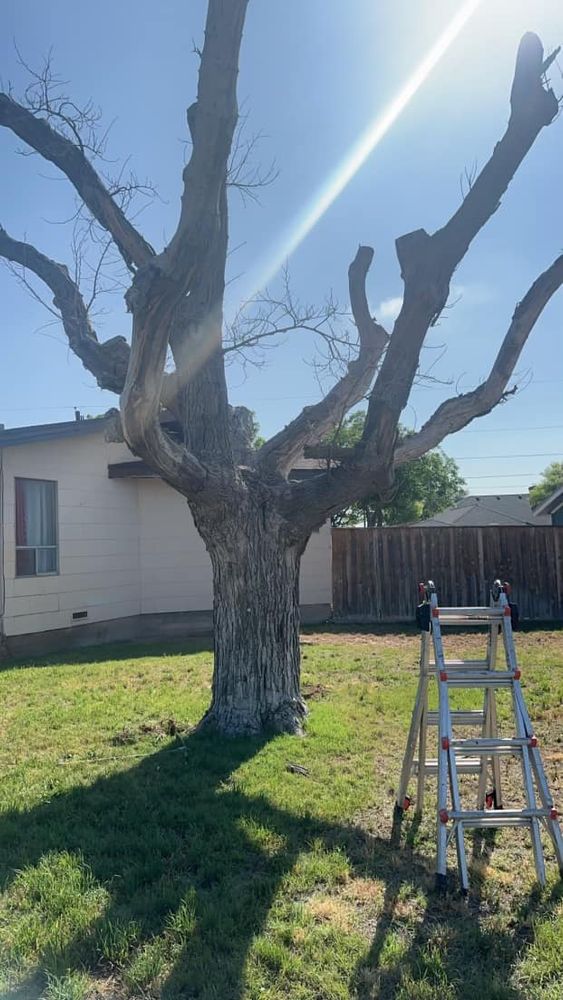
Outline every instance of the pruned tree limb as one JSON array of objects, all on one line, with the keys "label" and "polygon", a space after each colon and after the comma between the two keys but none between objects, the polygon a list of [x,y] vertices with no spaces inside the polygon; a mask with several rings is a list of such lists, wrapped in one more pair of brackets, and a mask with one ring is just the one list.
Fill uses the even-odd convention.
[{"label": "pruned tree limb", "polygon": [[48,121],[36,115],[5,93],[0,93],[0,125],[10,130],[31,148],[58,167],[67,177],[91,213],[103,228],[110,233],[125,262],[130,269],[141,266],[149,261],[154,254],[153,250],[126,217],[109,192],[100,177],[79,146],[51,127]]},{"label": "pruned tree limb", "polygon": [[527,339],[543,310],[557,290],[563,285],[563,255],[560,255],[536,280],[516,308],[510,325],[487,379],[474,390],[449,399],[442,403],[419,432],[405,439],[395,453],[395,464],[399,465],[417,458],[439,444],[446,436],[463,428],[474,419],[489,412],[505,398],[508,383]]},{"label": "pruned tree limb", "polygon": [[188,110],[188,123],[192,140],[192,153],[183,173],[184,184],[179,222],[175,233],[167,249],[165,267],[170,277],[184,285],[186,292],[189,286],[189,276],[199,254],[213,238],[221,224],[220,213],[220,198],[227,181],[228,166],[238,115],[236,89],[240,48],[248,0],[209,0],[198,82],[197,100]]},{"label": "pruned tree limb", "polygon": [[349,363],[345,374],[319,403],[305,408],[289,425],[263,445],[257,456],[258,463],[263,467],[286,474],[303,452],[307,444],[313,440],[318,441],[334,428],[350,408],[362,399],[368,391],[389,339],[387,332],[372,317],[369,310],[365,288],[366,279],[373,257],[373,248],[360,246],[348,272],[350,301],[353,315],[358,331],[360,347],[357,357]]},{"label": "pruned tree limb", "polygon": [[505,134],[496,146],[490,159],[474,182],[461,206],[444,227],[432,235],[420,230],[401,237],[396,244],[405,289],[403,303],[370,400],[364,433],[367,450],[391,462],[396,440],[396,430],[400,414],[407,402],[415,375],[424,338],[446,304],[452,275],[477,234],[498,208],[501,199],[522,161],[542,129],[553,121],[558,111],[558,100],[544,82],[543,47],[535,34],[527,33],[520,42],[511,94],[511,114]]},{"label": "pruned tree limb", "polygon": [[[130,447],[153,465],[167,481],[185,493],[201,489],[210,471],[186,448],[179,452],[164,441],[159,421],[159,402],[162,392],[167,348],[169,341],[176,361],[178,397],[184,418],[184,436],[207,461],[211,458],[208,446],[212,430],[221,447],[215,457],[218,465],[223,460],[224,475],[233,479],[234,472],[230,447],[229,412],[221,344],[222,312],[228,235],[226,189],[229,157],[238,116],[236,89],[240,45],[248,0],[209,0],[204,45],[201,54],[197,101],[188,109],[188,123],[192,140],[192,154],[183,172],[184,183],[179,224],[167,249],[137,272],[126,298],[133,320],[131,358],[121,406],[124,435]],[[188,422],[195,396],[199,398],[198,421],[200,432]],[[183,333],[178,329],[178,312],[187,300],[186,326]],[[209,375],[215,397],[210,398],[210,388],[199,392]],[[198,354],[208,361],[197,369]],[[177,476],[174,482],[174,461],[177,465]]]},{"label": "pruned tree limb", "polygon": [[129,359],[129,346],[124,337],[117,336],[106,342],[100,343],[90,321],[87,309],[78,287],[71,278],[66,267],[43,254],[30,243],[14,240],[0,225],[0,255],[7,260],[33,272],[52,292],[54,305],[60,314],[64,330],[71,348],[80,359],[87,370],[93,374],[101,388],[118,393],[122,390],[125,381]]}]

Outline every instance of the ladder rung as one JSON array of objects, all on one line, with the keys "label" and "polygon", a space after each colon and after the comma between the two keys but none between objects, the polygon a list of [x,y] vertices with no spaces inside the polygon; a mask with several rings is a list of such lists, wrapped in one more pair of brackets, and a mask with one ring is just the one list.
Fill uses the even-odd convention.
[{"label": "ladder rung", "polygon": [[514,674],[510,671],[490,671],[470,674],[461,673],[448,676],[448,685],[454,687],[504,687],[511,686],[514,681]]},{"label": "ladder rung", "polygon": [[[454,710],[450,712],[451,721],[453,725],[462,725],[466,726],[475,725],[484,725],[484,713],[481,711],[470,710],[466,711],[462,710]],[[430,711],[427,715],[427,725],[438,725],[439,721],[439,713],[436,711]]]},{"label": "ladder rung", "polygon": [[512,738],[508,739],[496,738],[476,738],[478,739],[458,740],[452,740],[450,745],[456,754],[462,756],[474,754],[490,756],[504,754],[510,755],[515,754],[521,751],[523,747],[529,746],[529,738]]},{"label": "ladder rung", "polygon": [[492,817],[487,812],[479,817],[474,819],[464,820],[462,825],[465,827],[480,828],[524,827],[529,829],[532,821],[529,817],[512,818],[500,817],[498,814]]},{"label": "ladder rung", "polygon": [[551,813],[549,808],[538,807],[530,809],[512,810],[508,809],[479,811],[481,810],[448,811],[448,816],[450,820],[472,826],[476,825],[507,826],[516,825],[523,821],[528,824],[532,819],[549,818]]},{"label": "ladder rung", "polygon": [[[461,660],[451,659],[453,660],[445,660],[444,663],[445,668],[462,669],[488,668],[489,664],[487,659]],[[430,670],[434,671],[439,669],[439,665],[434,662],[430,662],[429,665]]]},{"label": "ladder rung", "polygon": [[482,626],[491,622],[494,621],[502,622],[502,618],[496,616],[494,619],[477,616],[469,616],[465,617],[451,615],[439,619],[441,627],[462,625],[467,626]]},{"label": "ladder rung", "polygon": [[[472,758],[466,758],[457,765],[457,772],[469,774],[479,773],[481,769],[481,760],[477,757]],[[425,764],[425,774],[434,775],[438,773],[438,761],[434,758],[428,758]],[[420,763],[418,759],[413,760],[413,772],[418,775]]]},{"label": "ladder rung", "polygon": [[485,620],[492,620],[501,619],[504,615],[504,607],[438,607],[439,619],[460,618],[477,618]]}]

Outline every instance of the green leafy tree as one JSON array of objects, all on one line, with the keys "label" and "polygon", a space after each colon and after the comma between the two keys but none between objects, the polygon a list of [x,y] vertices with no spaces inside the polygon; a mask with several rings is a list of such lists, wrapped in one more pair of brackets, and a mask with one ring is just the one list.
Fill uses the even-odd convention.
[{"label": "green leafy tree", "polygon": [[[467,486],[454,459],[444,454],[441,449],[435,449],[417,459],[398,468],[392,497],[368,496],[334,517],[333,522],[339,526],[363,524],[369,527],[407,523],[430,517],[454,503],[464,495]],[[356,412],[346,419],[333,440],[339,446],[352,447],[360,442],[364,430],[365,412]],[[400,426],[399,431],[400,440],[407,439],[410,433]]]},{"label": "green leafy tree", "polygon": [[530,489],[530,500],[533,508],[541,503],[563,484],[563,462],[552,462],[542,473],[540,482]]}]

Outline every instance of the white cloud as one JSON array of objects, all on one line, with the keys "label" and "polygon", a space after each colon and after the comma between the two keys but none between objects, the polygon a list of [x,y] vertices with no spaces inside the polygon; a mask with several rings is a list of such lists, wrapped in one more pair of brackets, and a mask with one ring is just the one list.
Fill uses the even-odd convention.
[{"label": "white cloud", "polygon": [[[486,304],[495,298],[494,290],[485,284],[474,283],[465,285],[452,283],[448,303],[451,307],[457,304],[468,306],[478,306]],[[394,322],[399,314],[403,301],[400,295],[382,300],[375,311],[376,318],[383,322]]]},{"label": "white cloud", "polygon": [[402,297],[399,296],[386,299],[382,301],[376,311],[376,316],[383,321],[390,320],[394,321],[397,317],[400,311],[402,304]]}]

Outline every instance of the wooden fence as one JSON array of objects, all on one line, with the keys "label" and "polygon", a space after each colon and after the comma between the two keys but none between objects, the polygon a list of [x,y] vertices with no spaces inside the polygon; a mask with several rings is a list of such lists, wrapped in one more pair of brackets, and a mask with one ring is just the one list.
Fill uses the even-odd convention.
[{"label": "wooden fence", "polygon": [[428,527],[399,526],[383,528],[334,528],[332,534],[333,558],[333,612],[336,620],[360,622],[413,621],[417,599],[416,582],[430,578],[435,581],[441,605],[468,606],[489,604],[489,583],[497,577],[511,581],[513,588],[513,599],[519,606],[521,617],[538,620],[563,620],[563,527],[517,526],[461,527]]}]

